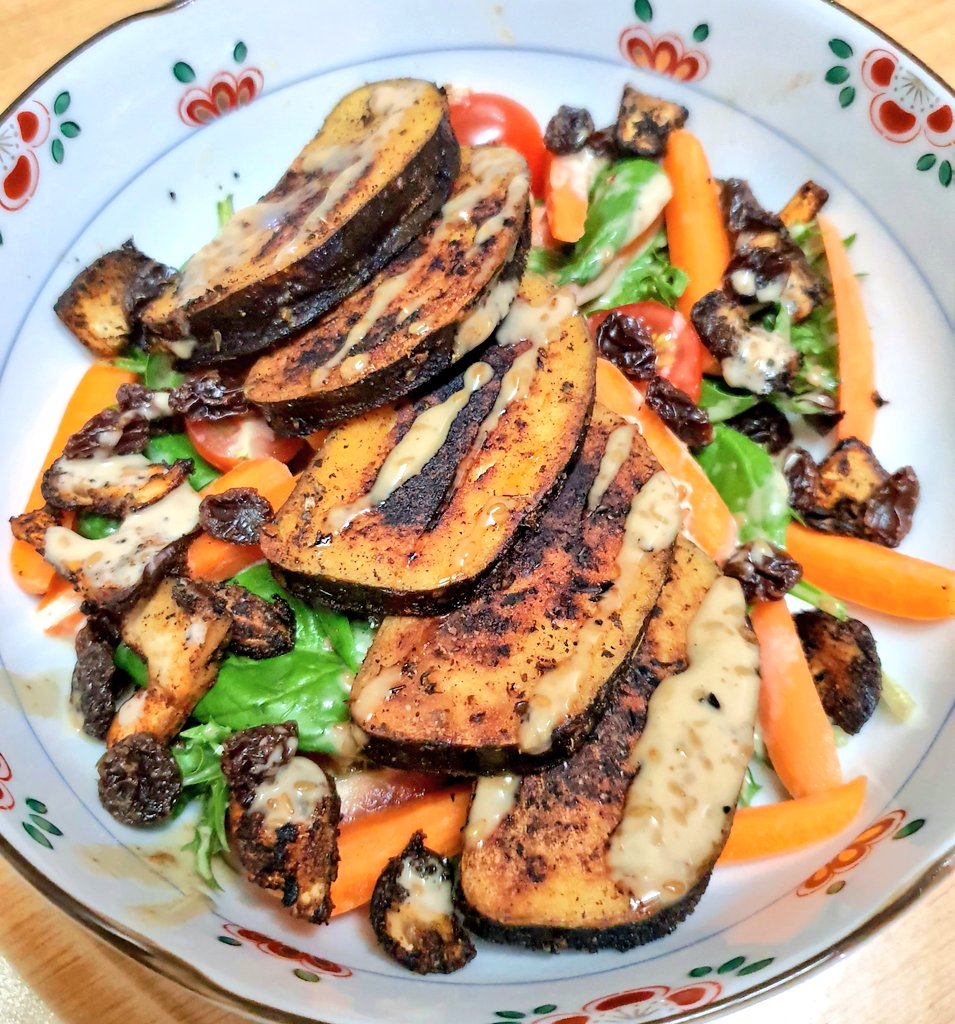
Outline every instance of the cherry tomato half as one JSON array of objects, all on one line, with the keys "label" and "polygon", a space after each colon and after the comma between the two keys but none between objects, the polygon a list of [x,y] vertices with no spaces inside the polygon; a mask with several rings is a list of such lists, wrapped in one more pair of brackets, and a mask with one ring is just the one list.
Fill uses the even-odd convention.
[{"label": "cherry tomato half", "polygon": [[287,463],[300,451],[303,441],[299,438],[281,438],[276,435],[263,417],[255,412],[217,420],[186,420],[186,431],[190,440],[201,456],[217,468],[224,471],[232,468],[244,460],[269,456],[283,463]]},{"label": "cherry tomato half", "polygon": [[453,99],[450,104],[450,116],[452,127],[460,143],[464,145],[479,145],[497,142],[511,147],[521,153],[527,161],[531,175],[531,189],[537,197],[543,196],[546,151],[541,130],[533,114],[519,103],[505,96],[489,93],[469,92]]},{"label": "cherry tomato half", "polygon": [[610,312],[618,311],[642,321],[650,331],[657,353],[657,373],[682,390],[695,402],[699,401],[702,378],[703,346],[692,324],[680,313],[654,301],[625,304],[614,310],[602,311],[591,315],[589,319],[591,328],[594,332]]}]

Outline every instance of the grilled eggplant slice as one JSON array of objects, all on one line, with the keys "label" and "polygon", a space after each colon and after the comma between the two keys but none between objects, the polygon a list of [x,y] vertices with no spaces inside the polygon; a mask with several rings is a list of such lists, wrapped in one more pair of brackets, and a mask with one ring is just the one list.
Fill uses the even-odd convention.
[{"label": "grilled eggplant slice", "polygon": [[488,581],[465,606],[439,619],[388,618],[382,624],[351,690],[351,716],[367,735],[366,755],[381,763],[463,773],[531,770],[567,756],[584,740],[610,700],[667,575],[682,515],[675,486],[660,470],[636,428],[597,405],[579,459],[534,532],[522,537],[501,567],[502,580]]},{"label": "grilled eggplant slice", "polygon": [[304,328],[377,273],[388,260],[418,236],[447,197],[458,170],[459,147],[451,129],[444,94],[431,83],[410,79],[395,79],[367,85],[345,96],[329,115],[317,135],[296,158],[278,184],[255,205],[237,212],[216,237],[189,260],[175,284],[143,310],[143,324],[177,355],[196,365],[214,364],[262,350]]},{"label": "grilled eggplant slice", "polygon": [[162,743],[169,742],[179,731],[194,707],[215,681],[220,660],[228,644],[232,619],[204,586],[168,576],[158,586],[153,594],[136,605],[124,616],[121,627],[122,640],[145,660],[149,674],[147,687],[130,697],[117,712],[107,734],[107,745],[111,746],[135,733],[147,733]]},{"label": "grilled eggplant slice", "polygon": [[159,295],[176,275],[175,270],[151,259],[138,250],[130,239],[119,249],[106,253],[80,272],[54,305],[56,314],[68,329],[98,358],[110,359],[118,356],[141,336],[142,332],[139,316],[144,306]]},{"label": "grilled eggplant slice", "polygon": [[462,150],[462,166],[450,197],[425,233],[364,287],[290,344],[259,359],[246,381],[246,396],[263,409],[276,431],[300,434],[347,419],[369,409],[389,403],[417,389],[489,338],[516,296],[529,242],[529,175],[524,158],[504,145]]},{"label": "grilled eggplant slice", "polygon": [[[625,679],[592,738],[566,762],[525,778],[479,780],[469,814],[458,901],[468,927],[485,938],[547,950],[612,948],[625,950],[667,934],[695,908],[725,840],[751,748],[758,682],[755,645],[744,626],[745,604],[737,582],[721,577],[714,563],[691,542],[678,539],[672,573]],[[728,641],[735,648],[723,659],[711,649]]]},{"label": "grilled eggplant slice", "polygon": [[596,347],[570,296],[533,275],[526,275],[518,297],[490,347],[464,373],[423,398],[372,411],[333,430],[274,521],[263,528],[259,543],[283,584],[307,600],[360,611],[429,614],[463,601],[512,541],[521,523],[553,490],[577,448],[593,403]]},{"label": "grilled eggplant slice", "polygon": [[117,610],[127,607],[178,562],[192,536],[198,531],[200,498],[188,483],[183,483],[153,504],[127,515],[115,533],[102,539],[88,539],[57,523],[49,508],[13,520],[14,535],[32,544],[37,551],[89,601],[96,605]]},{"label": "grilled eggplant slice", "polygon": [[404,967],[418,974],[451,973],[465,966],[475,955],[476,951],[469,937],[456,918],[453,906],[453,869],[448,859],[425,847],[421,831],[414,834],[402,853],[390,860],[376,883],[370,906],[370,921],[383,950]]}]

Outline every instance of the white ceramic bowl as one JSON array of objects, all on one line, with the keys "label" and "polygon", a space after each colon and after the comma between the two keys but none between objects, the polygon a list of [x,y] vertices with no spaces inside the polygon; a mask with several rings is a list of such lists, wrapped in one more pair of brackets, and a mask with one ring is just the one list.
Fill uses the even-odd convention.
[{"label": "white ceramic bowl", "polygon": [[[878,388],[892,403],[880,414],[874,446],[887,466],[914,463],[923,483],[923,500],[905,552],[955,565],[955,428],[948,394],[955,383],[952,162],[955,158],[952,91],[898,47],[833,5],[796,0],[704,5],[695,0],[506,1],[297,3],[293,0],[203,0],[135,20],[91,43],[48,74],[0,120],[0,425],[4,515],[20,512],[62,409],[88,359],[51,313],[54,300],[79,268],[132,235],[143,250],[177,265],[214,232],[214,200],[230,191],[244,205],[269,186],[340,95],[364,80],[410,74],[510,94],[545,120],[561,101],[590,106],[598,122],[609,121],[624,81],[685,103],[718,176],[746,176],[770,208],[810,176],[832,191],[828,213],[844,233],[858,233],[852,261],[867,274],[865,297],[878,348]],[[881,712],[841,754],[847,777],[863,771],[870,779],[862,825],[824,846],[754,865],[719,869],[697,912],[670,937],[629,953],[544,955],[481,943],[478,959],[458,975],[423,980],[398,969],[379,952],[361,912],[319,929],[298,925],[245,885],[235,883],[208,905],[178,857],[183,825],[147,837],[117,825],[98,805],[93,767],[98,747],[75,732],[64,711],[72,656],[69,646],[41,636],[32,603],[1,573],[0,850],[48,896],[126,952],[208,995],[273,1020],[485,1024],[505,1020],[572,1024],[704,1016],[770,989],[831,958],[898,911],[940,873],[955,836],[955,789],[942,784],[955,738],[952,624],[917,627],[868,615],[888,670],[911,690],[920,706],[914,722],[901,727]]]}]

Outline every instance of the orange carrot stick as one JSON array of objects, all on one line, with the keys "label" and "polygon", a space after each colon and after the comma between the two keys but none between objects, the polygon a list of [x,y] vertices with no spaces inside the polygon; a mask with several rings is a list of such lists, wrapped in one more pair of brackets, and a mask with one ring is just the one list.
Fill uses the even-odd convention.
[{"label": "orange carrot stick", "polygon": [[[251,487],[267,499],[275,511],[284,503],[294,488],[294,479],[288,467],[270,456],[242,462],[212,482],[201,492],[203,497],[239,487]],[[200,535],[190,546],[187,558],[188,573],[193,577],[214,582],[226,580],[263,558],[259,545],[240,545],[223,541],[207,535]]]},{"label": "orange carrot stick", "polygon": [[[87,369],[69,400],[25,507],[25,511],[35,510],[44,504],[41,492],[42,474],[62,452],[68,438],[77,431],[93,416],[115,403],[115,394],[120,384],[133,382],[137,379],[135,374],[118,369],[110,364],[96,363]],[[45,593],[54,577],[54,570],[31,546],[22,541],[14,540],[11,553],[11,563],[14,579],[25,592],[37,595]]]},{"label": "orange carrot stick", "polygon": [[[717,195],[706,156],[699,140],[683,128],[671,133],[662,165],[672,185],[672,196],[665,209],[666,226],[671,263],[688,273],[689,280],[686,290],[677,302],[677,309],[688,318],[694,304],[707,293],[721,286],[722,276],[730,259],[730,248]],[[711,372],[717,368],[708,351],[704,351],[704,370]]]},{"label": "orange carrot stick", "polygon": [[868,445],[871,441],[876,413],[874,350],[858,280],[853,271],[843,241],[833,224],[823,217],[817,217],[832,284],[838,337],[839,393],[840,410],[845,414],[835,428],[840,441],[855,436]]},{"label": "orange carrot stick", "polygon": [[955,571],[864,540],[823,533],[792,522],[787,531],[787,550],[803,567],[806,579],[840,598],[889,615],[916,620],[938,620],[955,616]]},{"label": "orange carrot stick", "polygon": [[471,786],[467,784],[428,794],[415,800],[351,821],[341,827],[338,844],[340,862],[337,878],[332,887],[333,916],[346,912],[369,902],[376,882],[389,859],[399,854],[415,831],[420,829],[425,835],[426,846],[447,857],[458,853],[462,845],[461,833],[466,820]]},{"label": "orange carrot stick", "polygon": [[736,521],[717,491],[685,446],[644,402],[641,394],[613,364],[601,358],[597,362],[597,400],[618,414],[636,422],[647,443],[667,473],[686,486],[689,509],[686,525],[689,532],[704,551],[721,563],[736,546],[738,529]]},{"label": "orange carrot stick", "polygon": [[735,815],[728,841],[718,860],[718,866],[789,852],[832,838],[846,828],[860,812],[866,793],[866,777],[860,776],[851,781],[815,795],[764,806],[739,808]]},{"label": "orange carrot stick", "polygon": [[783,601],[755,602],[751,614],[752,624],[759,642],[761,685],[759,703],[759,720],[765,744],[775,770],[789,794],[797,798],[821,793],[840,784],[842,779],[833,733],[812,678],[792,616]]},{"label": "orange carrot stick", "polygon": [[549,158],[545,183],[545,204],[548,223],[552,237],[560,242],[571,243],[578,241],[584,234],[588,205],[590,183],[587,173],[575,158],[563,158],[558,156]]}]

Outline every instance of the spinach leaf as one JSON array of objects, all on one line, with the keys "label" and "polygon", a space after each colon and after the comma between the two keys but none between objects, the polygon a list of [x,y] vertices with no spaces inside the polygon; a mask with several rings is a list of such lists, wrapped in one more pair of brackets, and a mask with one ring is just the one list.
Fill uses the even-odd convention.
[{"label": "spinach leaf", "polygon": [[699,407],[706,411],[711,422],[718,423],[729,419],[754,407],[761,400],[749,392],[739,392],[729,388],[724,384],[709,378],[704,377],[702,384]]},{"label": "spinach leaf", "polygon": [[526,267],[527,271],[547,276],[553,275],[562,269],[567,262],[567,257],[561,250],[535,246],[529,250]]},{"label": "spinach leaf", "polygon": [[660,230],[645,250],[627,265],[608,290],[589,307],[588,312],[610,309],[627,304],[646,301],[656,301],[674,309],[677,300],[684,292],[689,279],[685,272],[674,266],[669,260],[666,233]]},{"label": "spinach leaf", "polygon": [[105,538],[116,532],[120,524],[120,520],[112,517],[100,515],[89,511],[81,511],[77,516],[75,530],[83,537],[94,540]]},{"label": "spinach leaf", "polygon": [[649,226],[661,212],[669,196],[665,174],[657,164],[644,159],[628,159],[615,162],[600,172],[592,190],[586,220],[584,235],[574,246],[569,261],[557,275],[557,284],[585,284],[597,277],[606,267],[615,255]]},{"label": "spinach leaf", "polygon": [[135,652],[124,643],[120,643],[117,647],[114,654],[114,663],[117,668],[128,675],[136,686],[145,687],[148,682],[148,671],[145,661]]},{"label": "spinach leaf", "polygon": [[189,482],[194,489],[199,491],[221,475],[219,471],[200,456],[185,433],[161,435],[151,438],[144,449],[144,455],[152,462],[170,465],[178,459],[191,459],[194,467],[188,478]]},{"label": "spinach leaf", "polygon": [[750,806],[754,796],[763,788],[761,784],[756,781],[750,766],[748,765],[738,799],[738,806],[744,807]]},{"label": "spinach leaf", "polygon": [[722,424],[715,424],[713,442],[695,455],[701,466],[739,523],[739,539],[741,544],[761,537],[780,547],[785,547],[786,531],[791,515],[788,503],[788,486],[785,478],[762,447],[742,434]]},{"label": "spinach leaf", "polygon": [[116,358],[112,360],[113,365],[119,369],[134,373],[141,377],[144,375],[149,357],[147,353],[137,348],[130,348],[125,355]]},{"label": "spinach leaf", "polygon": [[148,354],[143,374],[145,387],[155,390],[171,389],[180,385],[185,379],[185,375],[174,369],[174,358],[171,353],[161,351]]}]

